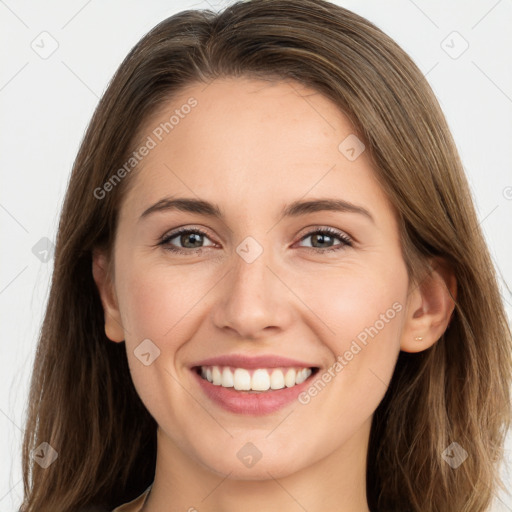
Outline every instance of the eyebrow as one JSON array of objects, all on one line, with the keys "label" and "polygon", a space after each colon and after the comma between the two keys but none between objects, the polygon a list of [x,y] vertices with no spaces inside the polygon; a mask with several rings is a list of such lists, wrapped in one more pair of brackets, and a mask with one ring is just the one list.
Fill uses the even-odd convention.
[{"label": "eyebrow", "polygon": [[[374,223],[376,223],[372,215],[367,209],[344,200],[331,198],[322,198],[324,199],[306,200],[298,200],[291,203],[284,208],[281,213],[282,217],[296,217],[316,212],[325,211],[345,212],[361,214]],[[195,213],[224,220],[224,216],[218,205],[203,200],[192,198],[163,198],[156,203],[145,210],[140,217],[140,220],[156,212],[176,210],[191,213]]]}]

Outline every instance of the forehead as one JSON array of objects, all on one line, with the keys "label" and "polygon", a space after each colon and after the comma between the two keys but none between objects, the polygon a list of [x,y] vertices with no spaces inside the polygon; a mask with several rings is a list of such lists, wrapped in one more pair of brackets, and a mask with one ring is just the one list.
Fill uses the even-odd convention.
[{"label": "forehead", "polygon": [[240,78],[216,79],[209,84],[195,83],[184,88],[145,122],[140,131],[139,141],[151,141],[151,148],[137,166],[126,202],[138,211],[167,195],[193,195],[237,208],[256,209],[263,203],[276,202],[276,207],[306,195],[339,195],[348,200],[363,201],[371,197],[375,205],[390,208],[375,177],[369,157],[364,150],[355,160],[346,152],[347,144],[359,152],[364,148],[354,125],[333,102],[319,93],[295,82],[279,82]]}]

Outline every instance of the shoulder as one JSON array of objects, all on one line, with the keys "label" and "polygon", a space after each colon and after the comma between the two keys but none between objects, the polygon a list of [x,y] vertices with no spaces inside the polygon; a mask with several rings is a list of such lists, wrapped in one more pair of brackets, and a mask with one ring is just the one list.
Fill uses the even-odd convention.
[{"label": "shoulder", "polygon": [[123,504],[115,508],[112,512],[140,512],[145,501],[149,493],[151,486],[150,486],[139,496],[133,500],[129,502]]}]

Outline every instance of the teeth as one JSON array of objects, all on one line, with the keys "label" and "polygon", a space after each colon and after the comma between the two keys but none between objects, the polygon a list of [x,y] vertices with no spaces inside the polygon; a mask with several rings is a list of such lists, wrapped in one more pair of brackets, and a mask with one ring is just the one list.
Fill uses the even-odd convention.
[{"label": "teeth", "polygon": [[270,380],[270,387],[275,390],[277,389],[281,389],[285,387],[285,381],[283,373],[281,370],[274,370],[271,375]]},{"label": "teeth", "polygon": [[237,368],[234,373],[234,388],[237,390],[251,390],[251,377],[249,372],[245,369]]},{"label": "teeth", "polygon": [[301,371],[297,372],[296,379],[296,384],[299,384],[305,381],[309,375],[307,372],[308,369],[302,369]]},{"label": "teeth", "polygon": [[251,385],[251,389],[258,391],[267,391],[270,387],[270,377],[268,371],[262,369],[258,369],[252,374]]},{"label": "teeth", "polygon": [[293,369],[289,369],[286,374],[285,377],[285,383],[286,387],[291,387],[295,385],[296,377],[296,371]]},{"label": "teeth", "polygon": [[221,385],[222,381],[222,375],[218,367],[214,366],[213,368],[212,366],[212,381],[214,385]]},{"label": "teeth", "polygon": [[232,387],[237,390],[242,391],[259,391],[278,390],[286,387],[289,388],[302,383],[311,375],[312,371],[310,368],[287,368],[257,369],[252,371],[242,368],[235,368],[233,372],[230,367],[224,367],[213,366],[209,367],[201,367],[201,376],[213,384],[227,388]]},{"label": "teeth", "polygon": [[222,376],[221,385],[224,387],[232,387],[234,386],[233,375],[229,368],[225,367],[222,372]]}]

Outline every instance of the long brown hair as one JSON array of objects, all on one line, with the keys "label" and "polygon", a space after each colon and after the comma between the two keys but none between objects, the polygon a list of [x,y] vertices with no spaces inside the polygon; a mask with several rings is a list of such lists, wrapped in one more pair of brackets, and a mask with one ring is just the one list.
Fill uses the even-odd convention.
[{"label": "long brown hair", "polygon": [[[444,335],[429,349],[416,355],[401,352],[388,391],[374,415],[367,464],[367,497],[372,511],[475,512],[486,510],[499,483],[497,466],[503,452],[504,437],[510,425],[511,338],[492,263],[477,219],[459,156],[440,107],[422,73],[399,46],[369,21],[345,9],[321,0],[254,0],[235,4],[220,12],[189,10],[168,18],[151,30],[131,51],[117,71],[95,111],[75,161],[60,220],[51,289],[34,364],[23,450],[24,512],[69,511],[112,508],[139,495],[153,481],[156,455],[156,424],[137,395],[130,376],[124,344],[113,343],[105,336],[102,304],[92,276],[92,250],[97,247],[112,249],[120,203],[132,176],[127,176],[100,199],[96,193],[128,159],[143,121],[188,84],[224,76],[299,81],[330,98],[357,127],[374,162],[377,176],[399,215],[403,254],[412,280],[417,280],[430,257],[442,257],[450,264],[458,282],[454,315]],[[460,468],[452,469],[442,458],[443,451],[455,440],[469,455]],[[31,452],[45,441],[59,454],[57,460],[45,470],[36,463]]]}]

